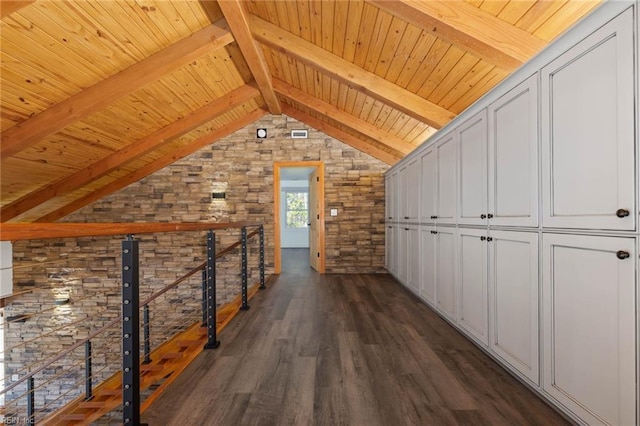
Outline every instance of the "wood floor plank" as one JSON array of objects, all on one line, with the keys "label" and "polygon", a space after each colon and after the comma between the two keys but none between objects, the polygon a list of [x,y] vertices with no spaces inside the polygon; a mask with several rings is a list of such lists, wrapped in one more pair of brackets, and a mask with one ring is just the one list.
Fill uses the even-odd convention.
[{"label": "wood floor plank", "polygon": [[435,313],[388,275],[318,275],[307,266],[308,250],[294,250],[283,256],[283,273],[265,290],[252,299],[251,309],[242,313],[220,333],[221,348],[203,352],[143,415],[143,421],[151,425],[361,425],[365,426],[388,425],[565,425],[569,423]]}]

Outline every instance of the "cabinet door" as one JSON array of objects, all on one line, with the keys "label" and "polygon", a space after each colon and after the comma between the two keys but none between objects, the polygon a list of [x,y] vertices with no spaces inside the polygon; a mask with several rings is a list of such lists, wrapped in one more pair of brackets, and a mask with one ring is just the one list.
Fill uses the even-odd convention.
[{"label": "cabinet door", "polygon": [[420,163],[418,157],[409,162],[407,169],[407,180],[405,190],[407,202],[407,217],[410,222],[417,223],[419,218],[420,196]]},{"label": "cabinet door", "polygon": [[456,206],[457,202],[456,189],[456,161],[457,141],[453,131],[435,144],[437,167],[437,177],[436,214],[438,223],[453,224],[456,222]]},{"label": "cabinet door", "polygon": [[455,243],[456,241],[456,228],[438,227],[436,231],[436,308],[444,315],[454,322],[455,319],[455,293],[456,257]]},{"label": "cabinet door", "polygon": [[635,226],[634,173],[634,112],[633,89],[634,85],[633,46],[633,12],[630,8],[552,62],[541,70],[542,100],[543,227],[551,227],[634,230]]},{"label": "cabinet door", "polygon": [[489,132],[488,157],[489,183],[488,214],[493,216],[489,221],[490,225],[538,227],[538,99],[537,86],[538,77],[536,73],[488,107]]},{"label": "cabinet door", "polygon": [[391,175],[386,175],[385,178],[385,221],[392,221],[392,196],[391,179]]},{"label": "cabinet door", "polygon": [[637,257],[634,238],[543,234],[543,344],[544,360],[543,389],[589,424],[631,425],[636,423],[635,411],[636,397],[636,370],[635,265]]},{"label": "cabinet door", "polygon": [[535,384],[539,386],[539,320],[538,311],[539,291],[538,268],[539,263],[538,242],[538,233],[499,231],[491,230],[492,241],[489,245],[489,328],[490,337],[489,344],[491,351]]},{"label": "cabinet door", "polygon": [[406,222],[408,219],[407,188],[408,184],[408,176],[409,172],[408,165],[406,165],[399,169],[397,180],[397,185],[396,189],[397,195],[397,213],[398,221],[402,222]]},{"label": "cabinet door", "polygon": [[458,228],[458,262],[459,268],[457,284],[458,294],[458,324],[473,338],[484,345],[488,345],[488,326],[487,263],[488,244],[487,239],[487,230]]},{"label": "cabinet door", "polygon": [[387,223],[385,230],[385,262],[386,268],[390,273],[395,274],[395,252],[397,247],[396,234],[396,226]]},{"label": "cabinet door", "polygon": [[390,188],[390,205],[389,212],[390,212],[389,216],[391,221],[396,222],[398,221],[398,172],[396,171],[391,174],[389,178]]},{"label": "cabinet door", "polygon": [[421,162],[420,171],[421,175],[420,182],[420,221],[424,223],[434,222],[437,214],[436,208],[437,178],[437,167],[435,146],[431,146],[422,153],[420,161]]},{"label": "cabinet door", "polygon": [[405,228],[404,225],[399,225],[397,235],[398,248],[396,252],[396,265],[397,277],[399,281],[405,285],[407,285],[408,271],[408,228]]},{"label": "cabinet door", "polygon": [[407,282],[408,286],[417,294],[419,293],[420,279],[420,263],[421,259],[420,254],[420,237],[419,230],[417,225],[413,225],[406,228],[407,236],[407,257],[408,261]]},{"label": "cabinet door", "polygon": [[460,200],[458,208],[458,223],[471,225],[476,224],[487,224],[487,138],[486,109],[464,122],[456,131],[458,135],[458,144],[459,194]]},{"label": "cabinet door", "polygon": [[422,226],[420,229],[420,250],[421,272],[419,293],[430,305],[435,305],[436,255],[436,232],[434,226]]}]

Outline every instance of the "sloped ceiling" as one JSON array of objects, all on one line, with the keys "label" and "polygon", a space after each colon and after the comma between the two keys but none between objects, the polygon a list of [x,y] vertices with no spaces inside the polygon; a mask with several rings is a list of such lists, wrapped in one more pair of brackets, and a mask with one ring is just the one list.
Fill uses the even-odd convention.
[{"label": "sloped ceiling", "polygon": [[264,115],[284,113],[389,164],[395,163],[592,9],[599,1],[418,1],[414,0],[260,1],[131,0],[121,1],[0,1],[1,202],[0,221],[54,221],[248,125]]}]

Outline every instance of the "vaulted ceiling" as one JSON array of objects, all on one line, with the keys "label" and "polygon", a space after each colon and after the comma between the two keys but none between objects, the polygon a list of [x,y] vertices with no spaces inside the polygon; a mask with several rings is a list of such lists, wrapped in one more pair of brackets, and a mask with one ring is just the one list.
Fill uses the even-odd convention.
[{"label": "vaulted ceiling", "polygon": [[268,114],[286,114],[389,164],[393,164],[488,91],[599,3],[579,0],[538,1],[480,0],[456,1],[380,0],[239,1],[235,0],[1,1],[0,6],[0,120],[0,190],[1,200],[0,221],[53,221],[140,179]]}]

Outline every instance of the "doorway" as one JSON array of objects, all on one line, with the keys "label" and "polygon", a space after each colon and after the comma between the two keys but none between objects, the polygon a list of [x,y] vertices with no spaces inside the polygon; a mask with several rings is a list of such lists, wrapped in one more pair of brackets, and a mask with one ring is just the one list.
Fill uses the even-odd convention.
[{"label": "doorway", "polygon": [[[282,248],[288,246],[294,247],[298,246],[308,250],[309,266],[321,273],[325,273],[325,232],[324,203],[324,164],[320,161],[300,161],[296,162],[274,162],[274,247],[275,253],[274,268],[276,275],[282,272]],[[286,180],[282,177],[296,176],[294,180]],[[283,228],[287,231],[283,235]],[[296,179],[299,183],[293,184]],[[306,210],[301,205],[306,205]],[[304,177],[304,184],[301,182]],[[308,220],[305,224],[304,219]]]}]

